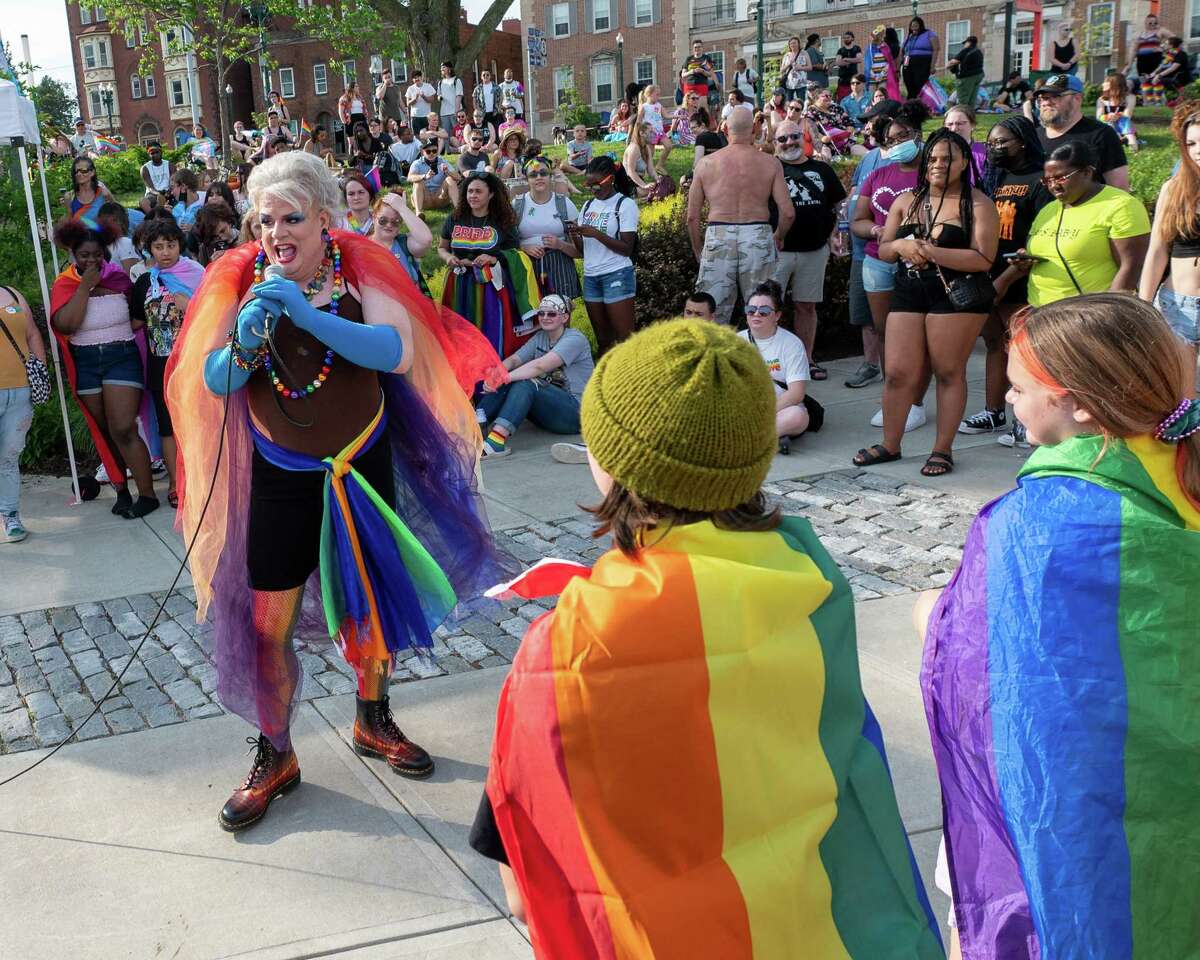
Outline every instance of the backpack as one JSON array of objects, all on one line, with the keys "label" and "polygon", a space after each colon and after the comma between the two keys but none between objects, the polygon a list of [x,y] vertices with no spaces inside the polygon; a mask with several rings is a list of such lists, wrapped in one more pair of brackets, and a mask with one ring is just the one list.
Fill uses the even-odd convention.
[{"label": "backpack", "polygon": [[396,186],[403,182],[408,174],[403,169],[403,164],[386,148],[377,153],[374,160],[374,165],[379,170],[380,183],[382,187]]},{"label": "backpack", "polygon": [[[630,258],[634,265],[638,264],[640,249],[640,236],[635,230],[635,239],[633,243],[633,248],[630,254]],[[625,201],[634,202],[636,208],[636,202],[627,196],[621,194],[621,199],[616,206],[615,211],[619,218]],[[589,198],[580,212],[580,222],[582,223],[584,217],[589,207],[594,200]]]},{"label": "backpack", "polygon": [[[556,192],[552,194],[555,204],[555,215],[564,225],[564,230],[568,220],[568,216],[565,196]],[[515,200],[513,205],[515,214],[518,224],[523,217],[525,209],[525,202],[527,195],[523,194]]]}]

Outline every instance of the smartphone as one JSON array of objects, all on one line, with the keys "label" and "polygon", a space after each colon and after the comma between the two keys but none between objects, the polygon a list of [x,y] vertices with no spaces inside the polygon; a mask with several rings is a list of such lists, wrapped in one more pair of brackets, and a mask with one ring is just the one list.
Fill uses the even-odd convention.
[{"label": "smartphone", "polygon": [[1015,252],[1002,255],[1004,259],[1009,262],[1039,262],[1044,260],[1045,258],[1032,255],[1027,253]]}]

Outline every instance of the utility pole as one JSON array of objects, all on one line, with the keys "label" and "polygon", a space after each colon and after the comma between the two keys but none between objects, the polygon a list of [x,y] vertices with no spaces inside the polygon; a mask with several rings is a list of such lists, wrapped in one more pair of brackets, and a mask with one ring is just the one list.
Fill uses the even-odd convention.
[{"label": "utility pole", "polygon": [[764,27],[763,6],[766,0],[752,0],[749,10],[751,16],[754,16],[757,22],[756,31],[756,69],[757,75],[756,86],[758,103],[763,104],[767,103],[763,86],[764,68]]},{"label": "utility pole", "polygon": [[1002,83],[1006,82],[1012,68],[1012,40],[1014,25],[1015,0],[1006,0],[1005,7],[1005,20],[1003,54],[1003,74]]}]

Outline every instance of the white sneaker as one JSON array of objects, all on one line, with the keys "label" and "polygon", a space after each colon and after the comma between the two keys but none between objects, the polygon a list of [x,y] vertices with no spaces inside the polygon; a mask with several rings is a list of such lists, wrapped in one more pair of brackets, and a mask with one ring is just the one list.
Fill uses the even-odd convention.
[{"label": "white sneaker", "polygon": [[475,411],[477,422],[482,425],[487,424],[487,416],[483,408],[477,407]]},{"label": "white sneaker", "polygon": [[[910,432],[923,426],[927,423],[927,416],[924,405],[913,405],[908,412],[904,433]],[[873,427],[883,427],[883,410],[879,409],[869,422]]]},{"label": "white sneaker", "polygon": [[102,462],[96,470],[94,476],[97,482],[104,484],[109,482],[109,479],[105,465]]},{"label": "white sneaker", "polygon": [[584,464],[588,462],[586,445],[577,443],[560,442],[552,445],[550,451],[552,458],[559,463],[570,464]]}]

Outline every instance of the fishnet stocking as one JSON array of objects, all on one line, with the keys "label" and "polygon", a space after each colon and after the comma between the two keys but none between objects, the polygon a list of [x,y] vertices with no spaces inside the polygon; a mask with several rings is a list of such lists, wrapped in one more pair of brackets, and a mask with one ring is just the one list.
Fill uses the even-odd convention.
[{"label": "fishnet stocking", "polygon": [[278,746],[287,742],[291,702],[299,680],[300,666],[292,644],[292,637],[301,609],[304,586],[285,591],[252,591],[252,622],[258,641],[257,654],[258,682],[258,713],[260,730]]}]

